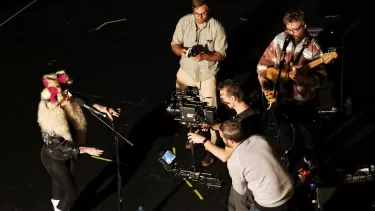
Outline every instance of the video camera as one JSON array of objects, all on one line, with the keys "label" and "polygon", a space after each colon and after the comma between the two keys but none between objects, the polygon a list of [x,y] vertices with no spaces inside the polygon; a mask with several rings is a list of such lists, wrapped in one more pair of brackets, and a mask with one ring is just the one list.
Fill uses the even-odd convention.
[{"label": "video camera", "polygon": [[216,108],[212,106],[208,106],[208,102],[202,102],[200,98],[198,87],[188,86],[183,90],[173,92],[170,101],[166,103],[167,105],[166,112],[175,117],[174,119],[180,122],[180,124],[184,125],[191,128],[201,128],[202,123],[209,122],[214,122],[215,118],[215,110]]},{"label": "video camera", "polygon": [[194,182],[198,182],[200,184],[206,184],[209,189],[218,190],[222,189],[223,182],[220,178],[214,177],[210,174],[209,173],[197,172],[190,171],[184,170],[176,166],[176,157],[174,153],[168,150],[164,150],[166,151],[161,152],[158,161],[161,163],[165,170],[169,171],[174,172],[175,176],[181,177],[185,177],[190,179]]},{"label": "video camera", "polygon": [[198,45],[194,45],[194,46],[187,49],[186,52],[186,57],[188,58],[192,57],[196,57],[200,52],[199,47]]}]

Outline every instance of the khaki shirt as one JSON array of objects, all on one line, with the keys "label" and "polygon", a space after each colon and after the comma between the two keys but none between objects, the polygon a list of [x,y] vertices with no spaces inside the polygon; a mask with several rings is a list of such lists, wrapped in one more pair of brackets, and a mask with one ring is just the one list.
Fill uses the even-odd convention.
[{"label": "khaki shirt", "polygon": [[[220,22],[215,19],[211,17],[202,29],[199,29],[196,25],[194,14],[189,14],[181,18],[177,24],[172,40],[171,45],[178,44],[182,45],[182,47],[186,48],[193,47],[196,43],[204,53],[220,52],[225,58],[228,44],[225,32]],[[198,82],[200,81],[204,81],[213,76],[219,71],[219,62],[213,62],[205,60],[198,62],[194,61],[193,59],[182,56],[180,60],[180,65],[183,70],[194,80]]]}]

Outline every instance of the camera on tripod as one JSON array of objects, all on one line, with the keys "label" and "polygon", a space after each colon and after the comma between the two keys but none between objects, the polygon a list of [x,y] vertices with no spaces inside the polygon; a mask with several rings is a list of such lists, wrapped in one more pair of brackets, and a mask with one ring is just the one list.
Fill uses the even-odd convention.
[{"label": "camera on tripod", "polygon": [[187,49],[186,52],[186,57],[188,58],[192,57],[196,57],[200,52],[198,45],[194,45],[194,46]]},{"label": "camera on tripod", "polygon": [[179,121],[181,124],[191,128],[201,128],[202,123],[209,122],[214,122],[215,118],[215,110],[216,108],[212,106],[208,106],[208,102],[202,102],[200,98],[198,87],[188,86],[184,89],[185,90],[173,92],[171,98],[169,102],[167,102],[166,112],[173,116],[175,120]]}]

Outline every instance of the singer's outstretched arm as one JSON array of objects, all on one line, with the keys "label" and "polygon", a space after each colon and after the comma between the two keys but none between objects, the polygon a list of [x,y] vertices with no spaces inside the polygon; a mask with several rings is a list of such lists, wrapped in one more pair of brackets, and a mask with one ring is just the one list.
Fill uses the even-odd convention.
[{"label": "singer's outstretched arm", "polygon": [[95,108],[101,112],[107,114],[108,118],[111,118],[109,119],[113,120],[113,116],[118,117],[119,117],[120,113],[121,113],[121,109],[119,108],[115,108],[117,109],[107,107],[99,104],[93,104],[94,109]]}]

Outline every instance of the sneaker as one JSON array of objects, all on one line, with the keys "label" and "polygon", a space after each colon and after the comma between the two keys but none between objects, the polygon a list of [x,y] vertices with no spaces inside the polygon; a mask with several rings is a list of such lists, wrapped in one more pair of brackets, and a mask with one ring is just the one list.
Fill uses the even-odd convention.
[{"label": "sneaker", "polygon": [[214,161],[214,159],[213,155],[209,152],[207,152],[203,160],[202,161],[202,165],[203,167],[207,167],[211,165]]},{"label": "sneaker", "polygon": [[57,206],[60,200],[51,199],[51,201],[53,205],[54,211],[61,211],[61,210],[57,208]]}]

